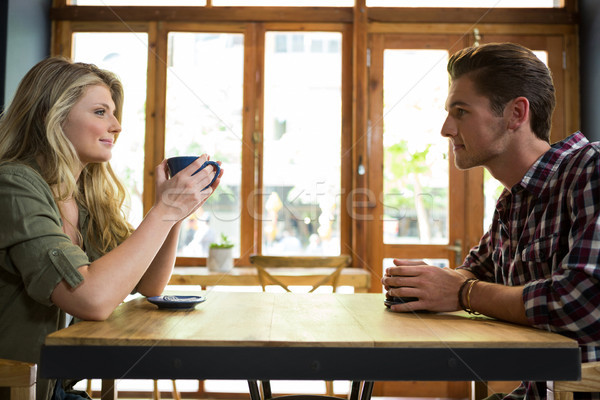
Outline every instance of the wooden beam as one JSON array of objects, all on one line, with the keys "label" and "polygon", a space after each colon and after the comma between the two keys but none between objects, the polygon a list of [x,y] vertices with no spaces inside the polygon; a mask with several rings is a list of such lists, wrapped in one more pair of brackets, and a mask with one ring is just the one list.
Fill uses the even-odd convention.
[{"label": "wooden beam", "polygon": [[191,7],[186,6],[176,7],[142,7],[120,6],[65,6],[51,8],[50,15],[51,20],[69,20],[73,19],[93,21],[191,21],[199,22],[220,21],[227,21],[232,22],[236,21],[259,22],[279,21],[290,22],[352,22],[352,8],[336,7]]}]

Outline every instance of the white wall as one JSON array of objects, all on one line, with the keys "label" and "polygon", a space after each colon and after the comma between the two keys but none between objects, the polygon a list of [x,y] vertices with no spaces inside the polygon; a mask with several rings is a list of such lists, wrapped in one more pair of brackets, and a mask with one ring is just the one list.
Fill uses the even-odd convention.
[{"label": "white wall", "polygon": [[600,1],[596,0],[580,0],[579,4],[580,10],[580,45],[581,113],[581,129],[588,139],[595,141],[600,141],[600,114],[598,110],[600,98]]},{"label": "white wall", "polygon": [[49,16],[49,12],[52,0],[3,0],[8,2],[8,12],[5,79],[4,104],[8,105],[13,96],[18,84],[26,72],[36,63],[49,55],[50,47],[51,26]]}]

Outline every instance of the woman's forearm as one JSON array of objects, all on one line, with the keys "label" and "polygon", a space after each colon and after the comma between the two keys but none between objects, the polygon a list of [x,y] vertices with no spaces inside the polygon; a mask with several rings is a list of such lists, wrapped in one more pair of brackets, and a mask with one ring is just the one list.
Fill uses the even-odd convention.
[{"label": "woman's forearm", "polygon": [[152,261],[148,269],[139,282],[137,289],[140,293],[146,296],[155,296],[161,294],[168,283],[173,270],[175,262],[181,222],[177,222],[172,228],[162,246]]},{"label": "woman's forearm", "polygon": [[165,218],[158,209],[152,209],[133,234],[116,248],[88,265],[80,267],[79,271],[84,277],[83,282],[76,288],[69,287],[64,280],[59,283],[53,292],[51,298],[56,305],[68,313],[83,319],[105,319],[138,284],[152,262],[170,234],[176,222]]}]

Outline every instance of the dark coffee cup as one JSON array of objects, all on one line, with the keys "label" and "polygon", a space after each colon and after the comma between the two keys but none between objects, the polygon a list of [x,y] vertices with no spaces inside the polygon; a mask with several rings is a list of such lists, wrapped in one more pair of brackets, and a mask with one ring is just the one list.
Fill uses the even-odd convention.
[{"label": "dark coffee cup", "polygon": [[[175,176],[178,172],[184,169],[198,158],[197,156],[178,156],[167,159],[167,163],[169,171],[171,177]],[[211,182],[202,190],[204,190],[212,185],[218,177],[220,172],[220,167],[218,163],[214,161],[205,161],[199,169],[195,171],[192,175],[194,175],[209,165],[213,167],[215,171],[215,175]]]},{"label": "dark coffee cup", "polygon": [[[418,301],[418,298],[414,297],[398,296],[389,296],[385,299],[384,303],[388,308],[392,305],[397,304],[401,304],[414,301]],[[398,286],[390,286],[390,288],[398,288]]]}]

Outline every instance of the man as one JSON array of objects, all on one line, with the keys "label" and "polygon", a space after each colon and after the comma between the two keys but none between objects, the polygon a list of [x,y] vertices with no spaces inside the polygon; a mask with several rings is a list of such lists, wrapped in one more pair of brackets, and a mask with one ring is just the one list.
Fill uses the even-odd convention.
[{"label": "man", "polygon": [[[451,141],[457,169],[484,166],[505,188],[498,201],[492,223],[478,245],[472,249],[461,266],[455,270],[425,265],[418,261],[394,260],[395,266],[388,268],[382,280],[388,296],[417,297],[416,301],[392,305],[391,309],[399,313],[418,310],[445,311],[463,310],[559,333],[579,341],[583,361],[600,361],[600,175],[600,144],[589,142],[578,132],[550,147],[549,140],[552,113],[555,105],[554,87],[548,68],[529,50],[516,44],[502,43],[464,49],[451,56],[448,65],[451,83],[446,104],[448,115],[440,133]],[[508,398],[546,398],[546,388],[543,382],[524,382]],[[583,398],[600,398],[599,394],[583,394]]]}]

